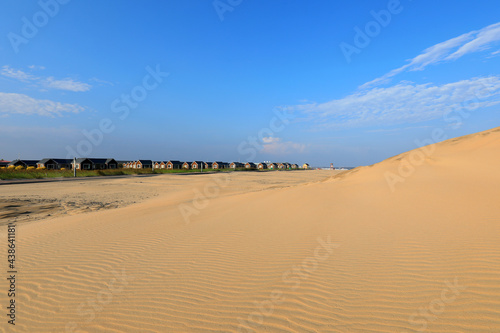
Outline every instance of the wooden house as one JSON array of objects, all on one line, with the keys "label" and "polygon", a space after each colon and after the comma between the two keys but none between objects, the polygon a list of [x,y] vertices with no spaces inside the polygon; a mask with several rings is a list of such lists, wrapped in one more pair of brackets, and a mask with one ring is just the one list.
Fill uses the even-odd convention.
[{"label": "wooden house", "polygon": [[246,167],[245,166],[245,164],[238,162],[233,162],[231,163],[230,163],[229,167],[233,169],[240,168]]},{"label": "wooden house", "polygon": [[224,162],[216,161],[217,162],[213,162],[212,165],[212,169],[223,169],[224,165]]},{"label": "wooden house", "polygon": [[304,163],[302,167],[302,169],[309,169],[310,168],[309,164],[305,163]]},{"label": "wooden house", "polygon": [[169,160],[166,164],[166,168],[169,169],[181,169],[183,166],[183,162],[178,161],[174,160]]},{"label": "wooden house", "polygon": [[72,169],[72,164],[73,160],[71,159],[56,159],[46,158],[37,162],[37,168],[44,168],[48,169],[59,170],[63,168],[68,169]]},{"label": "wooden house", "polygon": [[273,170],[277,170],[278,168],[278,163],[268,163],[267,166],[268,169]]},{"label": "wooden house", "polygon": [[0,161],[0,167],[7,167],[11,161],[1,160]]},{"label": "wooden house", "polygon": [[157,169],[165,169],[166,167],[166,163],[162,161],[156,161],[158,162],[154,162],[154,168]]},{"label": "wooden house", "polygon": [[182,169],[190,169],[192,162],[184,162],[182,165]]},{"label": "wooden house", "polygon": [[257,167],[257,165],[256,164],[251,162],[247,162],[245,165],[245,168],[248,169],[256,169]]},{"label": "wooden house", "polygon": [[259,163],[257,166],[259,170],[263,170],[268,168],[266,163]]},{"label": "wooden house", "polygon": [[191,164],[191,169],[201,169],[203,165],[204,170],[205,168],[206,170],[205,163],[202,161],[193,161]]},{"label": "wooden house", "polygon": [[151,160],[137,160],[135,163],[135,168],[138,169],[152,169],[153,165],[153,161]]},{"label": "wooden house", "polygon": [[95,170],[112,169],[116,169],[118,168],[118,164],[115,159],[110,158],[106,159],[107,158],[88,158],[92,163],[93,165],[93,169]]},{"label": "wooden house", "polygon": [[93,168],[93,164],[91,160],[87,158],[78,158],[76,159],[76,163],[74,166],[74,161],[72,161],[72,167],[76,169],[77,170],[92,170]]},{"label": "wooden house", "polygon": [[296,164],[292,164],[291,167],[291,169],[297,169],[298,167],[298,165]]}]

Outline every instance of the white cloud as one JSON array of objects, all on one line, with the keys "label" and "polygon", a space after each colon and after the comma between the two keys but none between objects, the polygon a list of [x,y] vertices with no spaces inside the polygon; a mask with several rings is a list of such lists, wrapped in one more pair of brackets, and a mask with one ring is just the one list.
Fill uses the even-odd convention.
[{"label": "white cloud", "polygon": [[500,77],[493,76],[484,78],[475,78],[441,85],[423,84],[414,84],[410,82],[402,82],[394,86],[385,88],[374,88],[357,92],[346,97],[319,104],[298,105],[293,108],[318,119],[326,127],[364,126],[385,124],[386,125],[430,120],[442,117],[447,113],[459,109],[474,110],[500,104]]},{"label": "white cloud", "polygon": [[91,86],[88,84],[79,82],[69,78],[58,80],[52,77],[48,77],[48,78],[42,81],[42,85],[47,88],[72,91],[75,92],[82,92],[90,90]]},{"label": "white cloud", "polygon": [[298,152],[300,153],[304,151],[307,145],[295,143],[290,141],[282,142],[280,138],[270,137],[265,137],[261,140],[264,142],[262,152],[275,155],[284,155]]},{"label": "white cloud", "polygon": [[491,48],[492,45],[500,40],[500,22],[478,30],[469,32],[437,44],[426,49],[420,54],[411,60],[405,65],[393,70],[386,74],[362,85],[360,88],[368,88],[374,85],[386,83],[393,77],[400,73],[408,70],[413,71],[422,70],[429,65],[436,64],[445,61],[453,61],[458,59],[467,54],[482,51]]},{"label": "white cloud", "polygon": [[450,55],[446,57],[446,60],[454,60],[459,58],[469,53],[471,53],[485,50],[490,48],[493,43],[500,40],[500,22],[495,24],[488,26],[478,31],[471,32],[475,37],[470,41],[460,47],[460,48]]},{"label": "white cloud", "polygon": [[[49,77],[45,78],[36,76],[26,72],[9,67],[11,66],[3,65],[0,73],[1,75],[18,80],[22,82],[31,82],[43,88],[50,89],[64,90],[69,91],[78,92],[82,92],[90,90],[92,86],[88,84],[80,82],[70,78],[58,79],[53,78],[55,77]],[[32,65],[28,68],[35,69],[44,69],[44,67],[37,67]]]},{"label": "white cloud", "polygon": [[0,113],[7,114],[35,115],[55,117],[56,116],[60,116],[64,113],[78,113],[84,111],[84,107],[74,104],[66,104],[49,100],[41,100],[35,99],[23,94],[9,93],[4,93],[0,92]]},{"label": "white cloud", "polygon": [[26,82],[31,81],[39,79],[38,78],[30,74],[24,72],[20,70],[17,70],[5,65],[6,66],[3,66],[1,71],[1,75],[21,81]]}]

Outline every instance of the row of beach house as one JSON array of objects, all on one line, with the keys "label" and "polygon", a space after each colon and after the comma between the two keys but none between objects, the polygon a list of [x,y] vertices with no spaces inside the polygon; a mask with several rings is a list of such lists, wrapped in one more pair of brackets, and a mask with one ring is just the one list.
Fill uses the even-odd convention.
[{"label": "row of beach house", "polygon": [[244,163],[238,162],[230,162],[232,163],[218,161],[214,162],[194,161],[190,162],[186,162],[174,160],[164,161],[138,160],[124,163],[122,168],[144,169],[148,168],[163,169],[184,169],[188,170],[211,169],[252,169],[265,170],[263,169],[277,170],[281,169],[288,170],[303,168],[308,170],[309,166],[307,163],[300,166],[298,164],[284,163],[258,163],[248,162]]},{"label": "row of beach house", "polygon": [[213,162],[196,161],[188,162],[184,162],[175,160],[163,161],[142,160],[130,161],[117,161],[112,158],[78,158],[75,160],[71,159],[45,158],[41,160],[25,160],[19,159],[12,161],[0,160],[0,167],[16,167],[20,166],[24,168],[33,167],[57,170],[66,169],[87,170],[95,170],[125,168],[136,169],[184,169],[188,170],[209,169],[246,169],[265,170],[263,169],[278,170],[309,169],[309,165],[306,163],[302,165],[287,163],[268,163],[264,162],[260,163],[246,162],[247,163],[235,162],[228,163],[219,161]]},{"label": "row of beach house", "polygon": [[41,168],[58,170],[65,169],[73,169],[76,163],[76,170],[92,170],[115,169],[120,168],[120,163],[112,158],[78,158],[75,160],[71,159],[49,158],[45,158],[40,160],[31,160],[17,159],[13,161],[0,161],[0,167],[18,167],[29,168],[27,167]]}]

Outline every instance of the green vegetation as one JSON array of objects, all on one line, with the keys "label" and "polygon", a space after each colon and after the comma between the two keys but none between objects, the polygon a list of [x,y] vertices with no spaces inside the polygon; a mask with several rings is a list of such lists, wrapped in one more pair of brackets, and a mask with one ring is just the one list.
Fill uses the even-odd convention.
[{"label": "green vegetation", "polygon": [[[0,168],[0,180],[21,179],[31,179],[54,178],[58,178],[62,177],[66,178],[73,177],[73,170],[53,170],[29,168],[30,169],[20,168]],[[87,177],[106,176],[127,175],[155,174],[178,173],[194,173],[201,172],[198,170],[175,169],[173,170],[161,169],[157,169],[153,170],[149,169],[107,169],[105,170],[77,170],[77,177]],[[215,170],[211,169],[204,169],[203,172],[223,172],[232,171],[232,169]]]},{"label": "green vegetation", "polygon": [[[49,170],[42,168],[35,168],[29,167],[28,169],[17,167],[15,168],[0,168],[0,180],[25,179],[59,178],[68,178],[73,177],[73,170]],[[171,170],[165,169],[107,169],[105,170],[77,170],[77,177],[115,176],[120,175],[132,175],[155,174],[182,173],[199,173],[200,170],[175,169]],[[227,172],[236,171],[257,172],[280,171],[295,171],[293,170],[263,170],[240,168],[235,169],[203,169],[203,172]]]}]

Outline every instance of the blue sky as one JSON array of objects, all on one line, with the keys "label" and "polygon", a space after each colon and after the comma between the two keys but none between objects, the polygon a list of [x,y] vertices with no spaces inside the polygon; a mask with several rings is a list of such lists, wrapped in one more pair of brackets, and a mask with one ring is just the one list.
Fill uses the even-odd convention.
[{"label": "blue sky", "polygon": [[500,34],[499,3],[494,1],[321,1],[309,2],[288,0],[152,1],[105,1],[49,0],[26,2],[3,0],[0,15],[0,159],[79,156],[112,157],[119,159],[261,161],[265,160],[309,163],[316,166],[354,166],[371,164],[410,149],[430,138],[434,129],[444,129],[446,137],[455,137],[500,126]]}]

